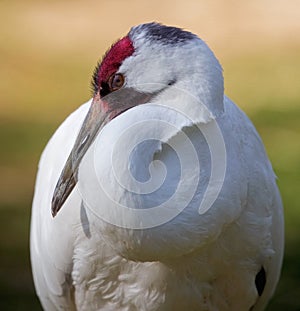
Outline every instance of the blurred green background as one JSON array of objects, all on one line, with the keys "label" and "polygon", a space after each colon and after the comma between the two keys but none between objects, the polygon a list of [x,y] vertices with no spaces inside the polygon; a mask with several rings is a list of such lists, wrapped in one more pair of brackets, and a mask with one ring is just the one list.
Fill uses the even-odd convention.
[{"label": "blurred green background", "polygon": [[286,249],[281,281],[268,310],[300,310],[300,206],[298,197],[300,174],[300,141],[299,137],[300,123],[300,1],[284,0],[223,1],[219,0],[206,1],[146,0],[69,1],[65,0],[55,1],[10,1],[0,0],[0,63],[0,135],[1,139],[0,220],[0,310],[42,310],[35,295],[31,275],[29,256],[29,232],[31,203],[38,160],[42,150],[55,129],[69,113],[90,97],[89,84],[94,65],[111,43],[126,33],[132,25],[154,20],[183,27],[196,33],[210,45],[223,65],[224,71],[226,92],[251,118],[261,135],[276,172],[285,208],[286,238]]}]

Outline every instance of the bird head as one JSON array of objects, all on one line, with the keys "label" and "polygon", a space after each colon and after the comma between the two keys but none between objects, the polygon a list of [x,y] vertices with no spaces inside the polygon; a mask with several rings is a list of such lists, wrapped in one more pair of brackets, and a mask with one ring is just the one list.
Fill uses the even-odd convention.
[{"label": "bird head", "polygon": [[[78,171],[83,159],[100,132],[111,123],[124,120],[126,114],[132,109],[157,103],[162,104],[166,108],[171,108],[177,111],[184,111],[192,117],[194,123],[206,123],[222,114],[224,110],[223,103],[224,92],[222,70],[220,65],[213,53],[205,43],[195,35],[187,31],[174,27],[165,26],[157,23],[147,23],[132,28],[127,35],[116,42],[108,51],[97,65],[92,79],[93,97],[90,108],[83,123],[72,150],[58,181],[53,195],[52,206],[52,213],[53,217],[57,214],[72,191],[78,181]],[[158,150],[161,146],[154,149],[150,157]],[[164,139],[168,140],[174,133]],[[183,122],[182,128],[188,124]]]}]

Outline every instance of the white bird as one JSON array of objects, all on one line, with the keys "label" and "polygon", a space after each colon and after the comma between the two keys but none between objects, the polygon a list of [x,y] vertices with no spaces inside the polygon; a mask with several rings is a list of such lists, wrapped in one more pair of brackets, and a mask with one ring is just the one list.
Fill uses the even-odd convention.
[{"label": "white bird", "polygon": [[263,310],[274,291],[279,278],[283,254],[283,211],[279,192],[276,185],[276,179],[260,138],[250,120],[224,95],[222,69],[213,53],[203,41],[190,32],[156,23],[149,23],[133,27],[128,34],[113,45],[96,68],[93,79],[94,94],[92,99],[80,107],[65,120],[50,140],[41,157],[34,196],[31,223],[31,260],[35,287],[44,310],[187,310],[252,311]]}]

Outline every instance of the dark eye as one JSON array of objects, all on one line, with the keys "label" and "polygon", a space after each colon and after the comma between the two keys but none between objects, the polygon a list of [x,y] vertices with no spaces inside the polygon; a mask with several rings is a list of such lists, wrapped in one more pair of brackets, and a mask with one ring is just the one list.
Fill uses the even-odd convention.
[{"label": "dark eye", "polygon": [[115,73],[109,78],[108,83],[110,90],[110,91],[114,91],[120,89],[123,85],[125,81],[125,79],[123,75],[119,73]]}]

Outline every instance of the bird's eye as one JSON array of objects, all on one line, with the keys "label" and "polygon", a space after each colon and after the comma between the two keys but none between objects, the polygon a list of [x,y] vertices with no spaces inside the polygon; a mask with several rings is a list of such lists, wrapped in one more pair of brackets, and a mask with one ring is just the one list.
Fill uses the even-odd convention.
[{"label": "bird's eye", "polygon": [[123,75],[119,73],[115,73],[109,78],[108,83],[110,90],[110,91],[114,91],[120,89],[123,85],[125,81],[125,79]]}]

